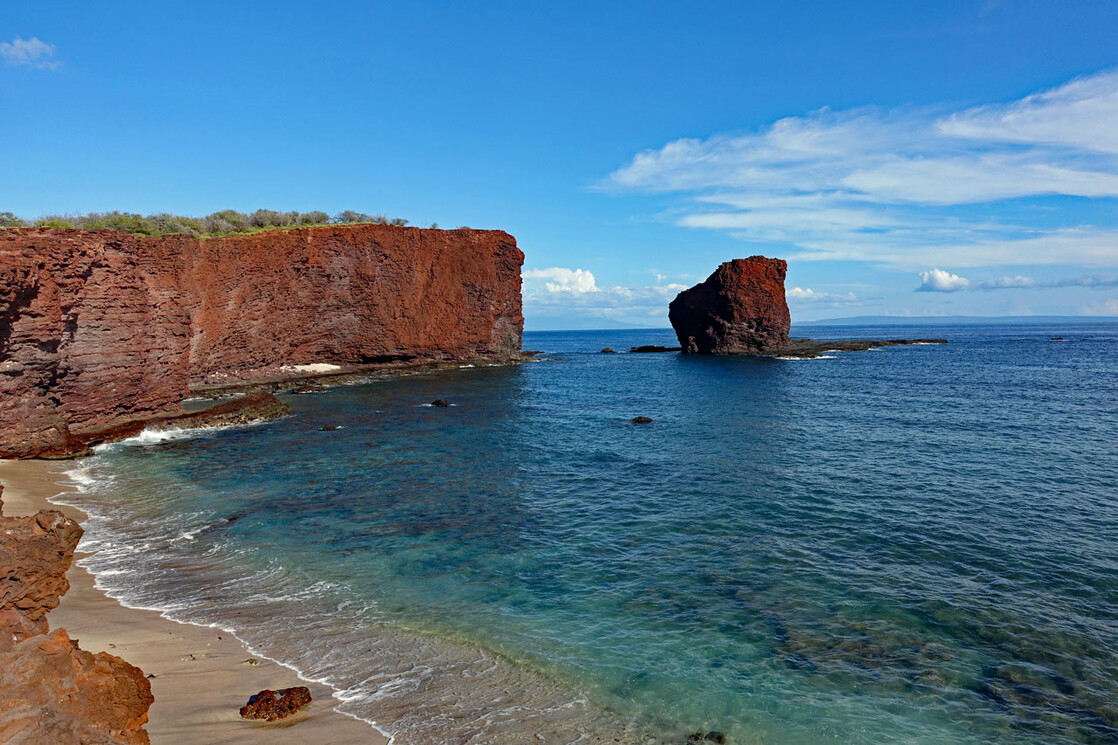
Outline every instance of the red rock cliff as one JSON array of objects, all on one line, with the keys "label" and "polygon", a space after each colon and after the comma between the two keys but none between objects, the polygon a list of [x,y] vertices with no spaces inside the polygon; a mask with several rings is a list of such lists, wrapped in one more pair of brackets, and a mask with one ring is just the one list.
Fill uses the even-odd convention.
[{"label": "red rock cliff", "polygon": [[520,273],[523,256],[512,237],[502,231],[428,230],[380,225],[360,225],[271,231],[252,235],[200,240],[178,235],[155,239],[108,231],[25,229],[0,231],[0,457],[26,457],[66,451],[73,435],[98,431],[129,420],[176,411],[192,385],[230,377],[250,379],[264,368],[322,362],[344,365],[394,361],[512,359],[519,353],[522,328]]},{"label": "red rock cliff", "polygon": [[754,256],[724,263],[704,282],[680,293],[669,305],[669,319],[676,333],[683,353],[722,354],[761,353],[789,346],[790,316],[786,301],[784,286],[788,264],[783,260]]}]

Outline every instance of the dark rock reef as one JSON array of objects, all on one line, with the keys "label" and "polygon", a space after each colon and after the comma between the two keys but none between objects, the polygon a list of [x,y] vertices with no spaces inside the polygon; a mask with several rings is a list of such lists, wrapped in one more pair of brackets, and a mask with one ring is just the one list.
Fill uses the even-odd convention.
[{"label": "dark rock reef", "polygon": [[669,318],[684,353],[715,354],[759,354],[789,345],[790,315],[786,303],[784,285],[788,264],[783,260],[754,256],[722,263],[706,281],[680,293],[669,305]]},{"label": "dark rock reef", "polygon": [[0,741],[7,743],[69,743],[145,745],[150,741],[144,727],[153,698],[144,672],[116,656],[102,652],[95,655],[80,649],[63,629],[50,634],[46,615],[70,587],[65,576],[82,532],[80,526],[57,511],[42,511],[31,517],[3,517],[0,500]]},{"label": "dark rock reef", "polygon": [[946,343],[946,339],[817,341],[809,339],[790,339],[789,332],[791,323],[784,290],[787,266],[785,260],[755,256],[723,263],[706,281],[680,293],[669,305],[669,319],[685,354],[738,354],[810,358],[818,357],[829,351],[858,351],[887,346]]},{"label": "dark rock reef", "polygon": [[294,366],[326,363],[346,368],[472,360],[503,361],[518,359],[522,327],[520,268],[524,259],[513,237],[501,231],[431,230],[375,224],[284,230],[201,240],[178,234],[154,238],[109,231],[60,230],[40,228],[0,230],[0,457],[31,457],[79,451],[94,433],[157,416],[182,413],[181,402],[193,387],[283,377]]}]

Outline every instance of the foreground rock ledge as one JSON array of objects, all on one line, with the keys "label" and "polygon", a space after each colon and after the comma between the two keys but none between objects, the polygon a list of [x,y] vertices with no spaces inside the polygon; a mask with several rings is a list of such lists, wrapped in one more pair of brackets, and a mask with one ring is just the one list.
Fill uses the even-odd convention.
[{"label": "foreground rock ledge", "polygon": [[829,351],[859,351],[888,346],[947,343],[945,339],[917,339],[821,341],[789,338],[791,321],[784,290],[787,267],[785,260],[754,256],[723,263],[703,282],[682,292],[669,304],[669,318],[684,354],[738,354],[806,358],[819,357]]},{"label": "foreground rock ledge", "polygon": [[63,629],[50,634],[46,617],[70,586],[65,576],[82,532],[80,526],[57,511],[42,511],[31,517],[3,517],[0,500],[0,743],[104,744],[145,745],[150,742],[144,727],[153,698],[149,683],[141,670],[118,657],[103,652],[95,655],[80,649]]}]

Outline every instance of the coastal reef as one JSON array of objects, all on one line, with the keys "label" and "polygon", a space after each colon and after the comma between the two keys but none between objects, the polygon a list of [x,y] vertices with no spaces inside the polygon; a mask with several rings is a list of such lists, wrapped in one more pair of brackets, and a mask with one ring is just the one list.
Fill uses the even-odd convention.
[{"label": "coastal reef", "polygon": [[[680,343],[680,351],[686,354],[738,354],[806,358],[815,358],[832,351],[861,351],[881,347],[918,344],[944,344],[946,339],[917,339],[818,341],[810,339],[792,339],[789,335],[791,322],[784,289],[787,267],[785,260],[755,256],[723,263],[703,282],[679,293],[669,306],[669,319]],[[630,352],[671,351],[662,347],[639,347]]]},{"label": "coastal reef", "polygon": [[182,413],[181,402],[193,388],[280,377],[287,371],[332,364],[347,369],[460,361],[509,361],[518,358],[523,325],[520,270],[524,258],[513,237],[501,231],[442,230],[363,224],[274,231],[207,239],[174,234],[157,238],[102,230],[10,229],[0,231],[0,457],[39,457],[79,452],[106,432],[138,421]]},{"label": "coastal reef", "polygon": [[704,354],[757,354],[789,346],[790,316],[785,297],[784,283],[788,267],[784,260],[755,256],[723,263],[703,282],[680,293],[669,305],[669,320],[679,340],[682,352]]},{"label": "coastal reef", "polygon": [[80,525],[56,511],[42,511],[31,517],[3,517],[0,500],[0,741],[7,743],[99,744],[110,743],[141,745],[150,742],[144,727],[153,698],[144,672],[115,656],[103,652],[95,655],[83,650],[62,629],[50,634],[46,617],[70,586],[65,576],[82,533]]}]

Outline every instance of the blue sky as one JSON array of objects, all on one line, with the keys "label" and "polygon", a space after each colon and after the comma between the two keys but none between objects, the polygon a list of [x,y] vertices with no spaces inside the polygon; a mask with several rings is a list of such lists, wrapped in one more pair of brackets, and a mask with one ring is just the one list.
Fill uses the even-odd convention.
[{"label": "blue sky", "polygon": [[789,259],[789,303],[795,321],[870,314],[1118,314],[1118,3],[1112,1],[962,0],[936,2],[626,3],[580,2],[242,3],[8,2],[0,9],[0,208],[30,218],[49,212],[125,211],[203,214],[219,209],[351,209],[408,218],[412,224],[501,228],[515,235],[526,254],[525,305],[529,328],[666,325],[666,302],[729,258],[759,254]]}]

